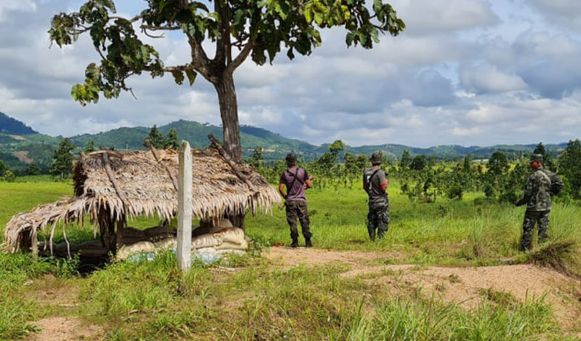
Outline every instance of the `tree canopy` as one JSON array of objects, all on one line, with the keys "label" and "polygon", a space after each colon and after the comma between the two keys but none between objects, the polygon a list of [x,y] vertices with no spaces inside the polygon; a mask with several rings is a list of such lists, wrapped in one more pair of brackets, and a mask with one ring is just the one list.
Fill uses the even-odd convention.
[{"label": "tree canopy", "polygon": [[65,178],[69,177],[72,172],[73,168],[73,164],[74,158],[72,152],[75,148],[75,147],[70,140],[71,139],[65,138],[60,141],[58,148],[54,151],[52,164],[49,171],[52,175],[60,177]]},{"label": "tree canopy", "polygon": [[[147,4],[143,10],[131,17],[123,17],[117,14],[114,0],[87,0],[77,12],[56,14],[53,18],[49,32],[51,40],[61,47],[75,42],[80,35],[88,33],[100,58],[100,63],[91,63],[86,67],[84,83],[74,85],[71,92],[73,98],[82,104],[97,102],[101,95],[108,99],[118,97],[122,91],[131,91],[125,81],[132,76],[148,72],[153,78],[171,74],[177,84],[194,84],[198,73],[215,86],[218,95],[226,149],[237,159],[241,159],[240,135],[233,72],[249,57],[258,65],[273,61],[278,54],[284,51],[291,60],[296,54],[308,55],[322,43],[321,34],[322,29],[338,26],[346,29],[345,39],[347,46],[359,45],[369,50],[379,41],[379,35],[385,33],[396,35],[405,28],[404,22],[398,18],[391,5],[375,0],[369,5],[363,0],[211,0],[205,1],[179,0],[147,0]],[[178,31],[186,36],[191,56],[191,61],[180,65],[166,65],[155,47],[145,42],[145,37],[162,38],[165,31]]]},{"label": "tree canopy", "polygon": [[579,139],[574,140],[570,140],[564,150],[559,157],[559,171],[564,174],[571,188],[571,192],[573,196],[578,198],[581,197],[581,143]]}]

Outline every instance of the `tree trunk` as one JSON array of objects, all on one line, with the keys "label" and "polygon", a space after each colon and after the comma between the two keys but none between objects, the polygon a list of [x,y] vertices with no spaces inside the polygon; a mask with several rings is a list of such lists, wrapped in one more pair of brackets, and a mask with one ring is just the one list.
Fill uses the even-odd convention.
[{"label": "tree trunk", "polygon": [[242,162],[242,152],[240,138],[240,129],[238,115],[237,97],[232,72],[224,71],[222,75],[214,85],[218,95],[220,111],[223,127],[223,134],[224,148],[236,162]]},{"label": "tree trunk", "polygon": [[[232,73],[228,71],[224,71],[218,81],[214,85],[218,95],[221,116],[223,127],[223,136],[224,148],[229,155],[233,158],[233,161],[240,163],[242,162],[242,151],[240,137],[240,128],[238,114],[237,97]],[[236,215],[227,214],[225,217],[231,221],[234,226],[244,228],[244,214]]]}]

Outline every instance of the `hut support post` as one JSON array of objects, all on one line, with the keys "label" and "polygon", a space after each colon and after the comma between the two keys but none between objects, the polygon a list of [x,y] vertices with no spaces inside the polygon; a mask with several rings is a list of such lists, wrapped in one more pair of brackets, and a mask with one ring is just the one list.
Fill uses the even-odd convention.
[{"label": "hut support post", "polygon": [[177,248],[176,252],[178,265],[183,272],[191,267],[192,228],[192,156],[189,143],[186,141],[182,141],[179,157],[179,169],[178,192],[178,220],[177,243]]},{"label": "hut support post", "polygon": [[39,254],[38,241],[37,233],[36,232],[32,232],[31,235],[31,250],[34,258],[37,258]]}]

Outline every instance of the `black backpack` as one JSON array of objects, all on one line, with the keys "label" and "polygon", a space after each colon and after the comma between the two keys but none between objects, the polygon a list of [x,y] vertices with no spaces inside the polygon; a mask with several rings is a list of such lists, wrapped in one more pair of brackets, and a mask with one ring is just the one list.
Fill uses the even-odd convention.
[{"label": "black backpack", "polygon": [[378,173],[380,169],[376,169],[371,175],[367,177],[366,175],[365,179],[365,182],[364,187],[365,187],[367,192],[371,192],[373,187],[372,178]]}]

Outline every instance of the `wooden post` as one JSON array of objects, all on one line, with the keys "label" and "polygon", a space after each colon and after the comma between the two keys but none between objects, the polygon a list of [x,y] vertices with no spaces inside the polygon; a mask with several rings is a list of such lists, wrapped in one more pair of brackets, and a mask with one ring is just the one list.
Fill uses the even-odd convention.
[{"label": "wooden post", "polygon": [[182,141],[179,156],[179,169],[178,192],[178,220],[177,243],[177,248],[176,252],[178,265],[183,272],[191,267],[192,226],[192,156],[190,146],[187,141]]}]

